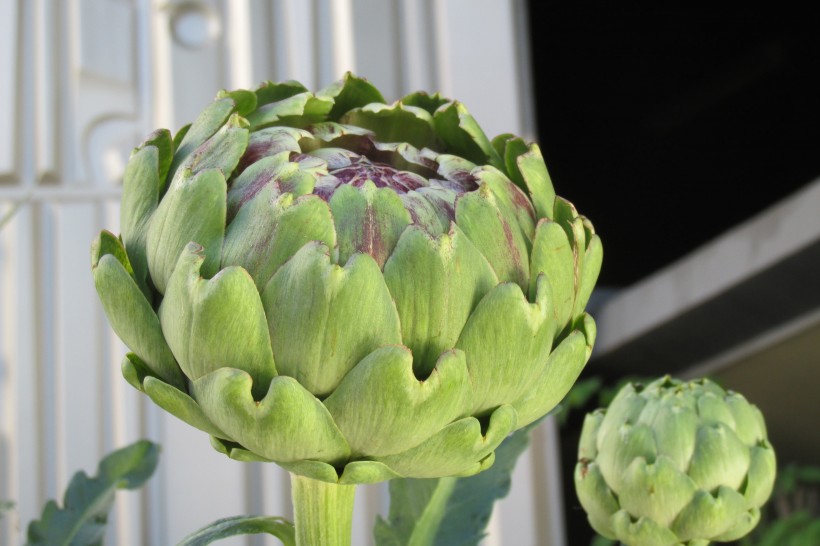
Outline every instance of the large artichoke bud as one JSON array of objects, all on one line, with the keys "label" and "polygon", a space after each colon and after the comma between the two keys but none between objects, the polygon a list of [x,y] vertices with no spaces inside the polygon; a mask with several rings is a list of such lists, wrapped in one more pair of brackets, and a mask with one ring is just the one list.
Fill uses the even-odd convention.
[{"label": "large artichoke bud", "polygon": [[565,395],[589,356],[596,331],[584,309],[600,269],[602,249],[592,226],[569,202],[556,197],[538,147],[506,134],[489,141],[462,104],[419,92],[388,105],[373,85],[351,75],[314,95],[297,82],[266,83],[254,91],[221,92],[194,123],[172,138],[167,130],[157,131],[135,150],[125,172],[120,238],[103,231],[92,249],[95,284],[113,329],[133,352],[122,363],[126,379],[164,409],[211,435],[214,447],[235,459],[273,461],[298,474],[330,482],[367,483],[399,476],[424,477],[473,474],[492,464],[494,448],[511,432],[543,416]]},{"label": "large artichoke bud", "polygon": [[745,535],[754,528],[760,517],[760,509],[772,492],[776,471],[775,453],[767,439],[765,424],[761,412],[738,393],[728,392],[709,380],[685,382],[664,377],[645,386],[629,383],[616,396],[607,410],[598,410],[587,415],[583,426],[575,475],[576,492],[592,526],[600,534],[630,546],[703,546],[712,541],[733,541]]}]

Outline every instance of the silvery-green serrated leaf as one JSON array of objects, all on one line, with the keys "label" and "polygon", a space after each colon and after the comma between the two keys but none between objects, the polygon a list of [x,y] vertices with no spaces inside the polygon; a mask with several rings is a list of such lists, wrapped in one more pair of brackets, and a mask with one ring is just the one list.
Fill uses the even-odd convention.
[{"label": "silvery-green serrated leaf", "polygon": [[158,463],[159,446],[148,441],[142,440],[113,452],[100,461],[97,477],[88,477],[83,471],[75,474],[66,490],[62,507],[52,500],[45,506],[41,518],[30,523],[27,535],[27,546],[81,546],[101,544],[108,515],[113,504],[115,491],[119,489],[135,489],[140,487],[151,477]]},{"label": "silvery-green serrated leaf", "polygon": [[495,462],[491,468],[474,476],[462,478],[414,479],[395,479],[390,482],[390,508],[387,520],[379,518],[374,531],[376,546],[466,546],[477,545],[484,535],[495,501],[508,495],[511,484],[510,478],[516,462],[519,457],[529,445],[531,431],[536,423],[516,432],[506,439],[496,450]]},{"label": "silvery-green serrated leaf", "polygon": [[262,516],[234,516],[215,521],[188,535],[179,542],[176,546],[204,546],[213,542],[233,536],[259,534],[269,534],[279,539],[284,546],[295,546],[295,533],[293,523],[283,518]]},{"label": "silvery-green serrated leaf", "polygon": [[452,494],[457,478],[450,477],[431,479],[397,479],[390,482],[390,512],[387,520],[378,517],[374,533],[376,546],[419,546],[432,545],[436,533],[441,523],[447,502]]}]

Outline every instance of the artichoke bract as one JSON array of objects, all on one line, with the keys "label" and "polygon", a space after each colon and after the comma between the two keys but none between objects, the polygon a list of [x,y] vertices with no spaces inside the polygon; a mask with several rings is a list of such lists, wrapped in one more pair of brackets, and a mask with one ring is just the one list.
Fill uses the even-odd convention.
[{"label": "artichoke bract", "polygon": [[133,152],[124,176],[120,237],[103,231],[91,249],[94,281],[112,328],[130,349],[121,368],[126,379],[164,409],[211,436],[214,447],[235,459],[273,461],[295,473],[324,481],[349,484],[374,482],[397,477],[431,477],[473,474],[492,464],[494,450],[509,433],[543,416],[563,398],[589,357],[596,327],[584,309],[600,269],[603,248],[591,224],[568,201],[556,196],[539,148],[509,134],[489,140],[461,103],[419,92],[389,104],[368,81],[348,74],[342,80],[314,94],[297,82],[265,83],[255,90],[222,91],[192,124],[173,136],[166,130],[155,131]]},{"label": "artichoke bract", "polygon": [[600,534],[629,546],[703,546],[711,541],[726,542],[736,540],[750,532],[760,520],[760,508],[771,495],[776,473],[775,454],[768,440],[762,413],[740,394],[729,391],[706,379],[684,382],[666,376],[647,385],[628,384],[616,395],[608,409],[588,413],[583,426],[574,478],[577,494],[592,527]]}]

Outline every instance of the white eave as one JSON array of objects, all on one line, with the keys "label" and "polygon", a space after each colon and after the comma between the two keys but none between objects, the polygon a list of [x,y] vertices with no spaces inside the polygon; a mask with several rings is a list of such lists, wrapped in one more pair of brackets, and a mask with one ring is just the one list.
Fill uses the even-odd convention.
[{"label": "white eave", "polygon": [[[590,366],[595,371],[606,374],[678,372],[702,365],[774,331],[789,331],[788,325],[819,321],[820,299],[820,179],[656,273],[609,298],[593,313],[598,323],[599,335]],[[708,218],[698,217],[696,204],[693,208],[693,222],[709,222]]]}]

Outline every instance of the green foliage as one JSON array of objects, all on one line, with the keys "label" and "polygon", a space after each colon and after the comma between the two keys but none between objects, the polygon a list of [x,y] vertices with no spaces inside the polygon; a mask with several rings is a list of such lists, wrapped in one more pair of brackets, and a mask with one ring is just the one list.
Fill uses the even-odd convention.
[{"label": "green foliage", "polygon": [[518,458],[530,444],[530,430],[541,421],[537,421],[509,436],[496,451],[495,463],[489,469],[476,475],[463,478],[413,479],[395,479],[390,482],[390,509],[387,521],[379,517],[374,532],[377,546],[476,546],[484,536],[484,530],[490,518],[495,501],[506,496],[511,488],[511,475]]},{"label": "green foliage", "polygon": [[278,538],[284,546],[295,546],[295,536],[293,523],[283,518],[259,516],[236,516],[218,520],[204,527],[185,537],[177,546],[203,546],[219,540],[233,536],[267,533]]},{"label": "green foliage", "polygon": [[759,533],[755,533],[755,539],[741,542],[743,546],[815,546],[820,543],[820,519],[805,511],[801,511],[784,518],[779,519],[764,527]]},{"label": "green foliage", "polygon": [[76,473],[69,484],[61,508],[53,499],[45,505],[41,518],[31,522],[28,528],[28,546],[96,546],[102,544],[109,512],[112,506],[117,489],[138,489],[151,477],[158,463],[159,446],[148,441],[142,440],[111,453],[99,463],[97,477],[89,477],[82,471]]}]

